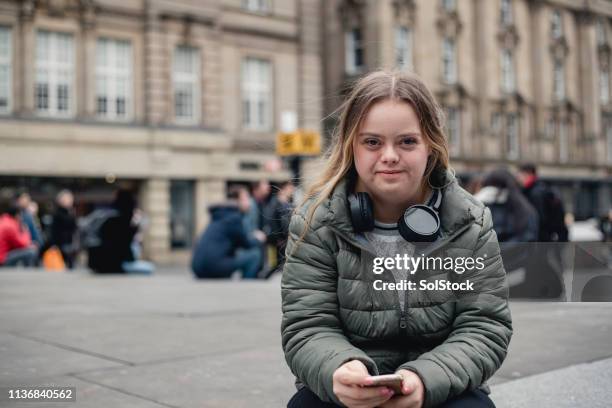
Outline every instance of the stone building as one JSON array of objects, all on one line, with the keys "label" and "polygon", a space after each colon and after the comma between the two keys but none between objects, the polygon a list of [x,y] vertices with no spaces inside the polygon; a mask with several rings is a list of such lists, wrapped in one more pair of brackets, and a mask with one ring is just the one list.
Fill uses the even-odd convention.
[{"label": "stone building", "polygon": [[0,0],[0,188],[6,191],[25,185],[35,197],[49,197],[61,187],[75,188],[80,205],[108,202],[115,186],[127,183],[138,191],[140,203],[150,220],[146,233],[146,256],[164,262],[186,259],[194,237],[207,224],[206,204],[223,199],[227,182],[248,182],[263,178],[281,180],[291,177],[285,167],[274,166],[274,138],[283,121],[298,127],[320,131],[322,82],[320,39],[320,5],[318,0],[13,0]]},{"label": "stone building", "polygon": [[541,175],[557,186],[564,196],[568,210],[580,218],[604,213],[611,206],[612,124],[612,100],[610,92],[610,58],[612,1],[519,0],[334,0],[324,2],[324,66],[325,112],[330,113],[338,106],[344,89],[356,76],[379,67],[407,69],[416,72],[432,89],[445,110],[452,163],[460,176],[467,178],[499,164],[513,166],[526,160],[539,164]]}]

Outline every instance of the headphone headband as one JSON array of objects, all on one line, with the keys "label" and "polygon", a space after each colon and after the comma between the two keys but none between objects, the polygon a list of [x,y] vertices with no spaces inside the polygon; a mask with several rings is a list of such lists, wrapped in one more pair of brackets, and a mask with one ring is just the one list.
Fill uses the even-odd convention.
[{"label": "headphone headband", "polygon": [[[432,197],[428,200],[427,204],[418,204],[411,206],[404,211],[398,222],[398,230],[401,236],[408,242],[432,242],[436,240],[439,234],[440,224],[439,212],[442,201],[442,193],[440,188],[433,188]],[[374,230],[374,215],[373,203],[368,193],[359,192],[348,195],[349,212],[352,224],[355,232],[362,232]]]}]

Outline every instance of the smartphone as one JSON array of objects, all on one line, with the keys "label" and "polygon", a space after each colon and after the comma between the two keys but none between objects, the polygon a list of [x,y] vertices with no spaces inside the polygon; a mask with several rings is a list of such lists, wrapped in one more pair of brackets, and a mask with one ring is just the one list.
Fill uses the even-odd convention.
[{"label": "smartphone", "polygon": [[373,387],[384,386],[389,388],[393,390],[396,395],[402,394],[402,383],[403,377],[399,374],[388,374],[384,375],[372,376],[373,383],[369,386]]}]

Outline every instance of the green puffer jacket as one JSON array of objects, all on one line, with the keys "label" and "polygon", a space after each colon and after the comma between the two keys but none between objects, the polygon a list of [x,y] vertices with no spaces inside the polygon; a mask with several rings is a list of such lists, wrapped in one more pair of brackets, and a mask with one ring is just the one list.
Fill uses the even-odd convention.
[{"label": "green puffer jacket", "polygon": [[[452,271],[434,271],[433,275],[456,281],[468,279],[474,283],[475,291],[461,295],[451,291],[439,292],[407,291],[405,312],[400,308],[397,292],[388,290],[378,291],[373,290],[373,280],[395,281],[390,270],[376,276],[373,272],[374,250],[361,234],[354,234],[348,213],[345,180],[339,183],[330,198],[321,204],[302,240],[298,242],[306,227],[305,217],[309,203],[302,207],[291,219],[286,261],[282,278],[282,343],[287,363],[299,382],[303,383],[323,400],[341,404],[333,392],[332,375],[337,368],[349,360],[358,359],[364,363],[372,375],[392,373],[402,368],[418,373],[425,387],[425,407],[433,407],[469,389],[477,388],[495,373],[505,358],[512,333],[511,315],[508,305],[508,287],[489,210],[458,185],[454,177],[447,171],[437,175],[444,185],[441,212],[441,235],[438,240],[420,252],[429,258],[443,252],[445,256],[484,257],[484,269],[473,268],[459,275]],[[417,281],[432,271],[420,270],[407,279]]]}]

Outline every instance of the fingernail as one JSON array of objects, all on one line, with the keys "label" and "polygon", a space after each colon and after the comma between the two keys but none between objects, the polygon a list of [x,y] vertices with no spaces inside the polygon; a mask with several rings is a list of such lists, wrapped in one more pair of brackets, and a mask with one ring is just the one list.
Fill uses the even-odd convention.
[{"label": "fingernail", "polygon": [[381,390],[381,394],[384,396],[390,395],[389,394],[390,390],[391,392],[393,391],[387,388],[385,388]]}]

